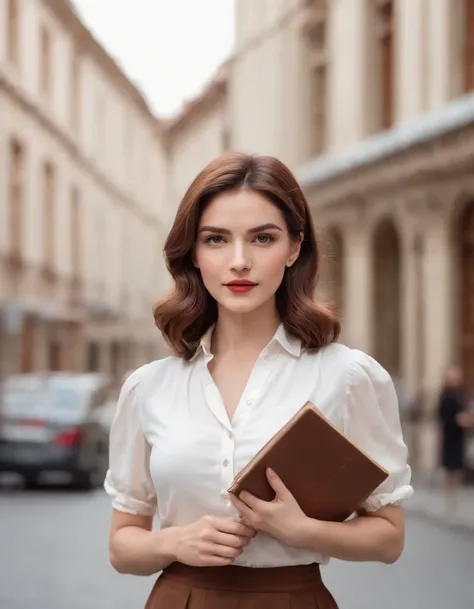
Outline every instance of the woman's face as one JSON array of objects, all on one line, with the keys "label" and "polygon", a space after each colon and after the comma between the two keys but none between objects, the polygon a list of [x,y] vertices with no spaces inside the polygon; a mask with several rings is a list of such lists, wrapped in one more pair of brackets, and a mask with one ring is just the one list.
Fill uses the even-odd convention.
[{"label": "woman's face", "polygon": [[457,389],[461,387],[463,382],[463,378],[462,371],[459,367],[454,366],[447,370],[446,377],[446,386],[450,388]]},{"label": "woman's face", "polygon": [[286,267],[291,266],[298,257],[301,243],[290,238],[284,217],[280,210],[261,194],[247,189],[222,193],[212,200],[201,215],[195,251],[195,264],[200,270],[205,287],[220,307],[235,313],[249,313],[274,300],[275,294],[282,281]]}]

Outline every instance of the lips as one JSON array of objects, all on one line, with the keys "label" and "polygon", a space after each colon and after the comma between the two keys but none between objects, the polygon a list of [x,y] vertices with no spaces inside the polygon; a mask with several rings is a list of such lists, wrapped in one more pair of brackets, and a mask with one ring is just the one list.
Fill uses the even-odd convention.
[{"label": "lips", "polygon": [[234,280],[224,285],[229,288],[228,289],[235,293],[244,293],[249,291],[253,289],[257,284],[253,282],[246,280]]},{"label": "lips", "polygon": [[229,286],[253,286],[257,285],[256,283],[246,280],[234,280],[232,281],[227,283],[226,285]]}]

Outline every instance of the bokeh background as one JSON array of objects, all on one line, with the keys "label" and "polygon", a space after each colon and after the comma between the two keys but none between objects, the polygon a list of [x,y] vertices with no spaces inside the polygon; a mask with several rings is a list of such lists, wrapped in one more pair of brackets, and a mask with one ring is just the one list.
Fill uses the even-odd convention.
[{"label": "bokeh background", "polygon": [[437,400],[447,367],[461,365],[468,391],[474,392],[474,0],[173,0],[0,0],[0,480],[0,606],[5,609],[114,608],[142,607],[152,581],[116,575],[106,561],[109,505],[100,484],[107,464],[108,429],[120,385],[131,369],[168,353],[151,315],[153,301],[171,286],[162,257],[163,242],[186,187],[207,162],[229,148],[279,156],[299,177],[313,211],[321,246],[319,296],[331,300],[343,319],[342,342],[372,354],[389,370],[396,384],[417,494],[407,506],[407,551],[395,566],[331,564],[326,575],[343,609],[474,607],[474,436],[469,436],[467,465],[456,514],[444,511],[438,460]]}]

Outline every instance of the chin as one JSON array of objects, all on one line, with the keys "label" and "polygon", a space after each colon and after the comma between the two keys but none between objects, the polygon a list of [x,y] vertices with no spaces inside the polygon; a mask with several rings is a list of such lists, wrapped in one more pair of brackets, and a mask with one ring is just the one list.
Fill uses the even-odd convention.
[{"label": "chin", "polygon": [[257,309],[259,305],[257,305],[254,303],[234,303],[224,302],[219,304],[223,309],[233,313],[241,313],[245,314],[247,313],[251,313]]},{"label": "chin", "polygon": [[263,303],[259,300],[253,298],[249,298],[248,295],[239,295],[237,296],[226,297],[217,301],[219,306],[228,311],[235,313],[250,313],[261,307]]}]

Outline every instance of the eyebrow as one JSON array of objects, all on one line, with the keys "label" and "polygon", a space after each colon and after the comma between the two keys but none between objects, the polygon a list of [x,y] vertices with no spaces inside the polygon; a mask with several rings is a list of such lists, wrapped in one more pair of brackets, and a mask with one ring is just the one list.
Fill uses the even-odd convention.
[{"label": "eyebrow", "polygon": [[[247,232],[251,234],[257,233],[270,230],[275,230],[282,231],[281,227],[275,224],[271,223],[267,223],[256,227],[251,228]],[[206,225],[202,227],[199,231],[199,233],[206,232],[225,234],[229,235],[232,232],[228,229],[218,227]]]}]

